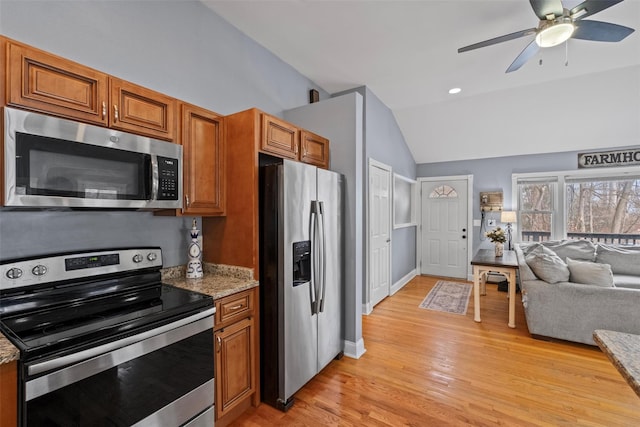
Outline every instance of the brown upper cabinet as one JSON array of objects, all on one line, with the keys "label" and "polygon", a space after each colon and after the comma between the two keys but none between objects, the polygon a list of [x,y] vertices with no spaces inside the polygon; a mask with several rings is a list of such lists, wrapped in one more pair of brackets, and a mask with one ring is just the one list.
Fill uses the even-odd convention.
[{"label": "brown upper cabinet", "polygon": [[300,136],[300,132],[298,128],[293,125],[275,117],[262,113],[262,134],[260,140],[260,151],[271,154],[279,157],[297,160],[298,156]]},{"label": "brown upper cabinet", "polygon": [[328,140],[254,108],[229,115],[224,118],[226,148],[226,178],[232,195],[226,199],[226,218],[208,218],[203,221],[204,256],[206,261],[218,264],[226,264],[253,268],[256,280],[259,276],[258,230],[259,224],[259,169],[260,153],[265,153],[276,157],[300,160],[321,167],[327,168],[329,164],[329,144]]},{"label": "brown upper cabinet", "polygon": [[18,106],[59,116],[106,126],[108,125],[107,109],[108,97],[108,75],[92,69],[39,50],[10,42],[8,46],[8,68],[9,86],[7,92],[9,105]]},{"label": "brown upper cabinet", "polygon": [[156,138],[172,141],[176,139],[176,116],[177,103],[175,99],[143,87],[127,82],[74,62],[37,49],[10,41],[8,45],[8,73],[7,104],[84,122],[110,127]]},{"label": "brown upper cabinet", "polygon": [[182,215],[217,216],[225,215],[226,197],[225,155],[224,118],[215,113],[199,107],[184,103],[182,107],[182,119],[181,140],[183,147],[184,170],[183,177],[184,197]]},{"label": "brown upper cabinet", "polygon": [[325,169],[328,169],[329,165],[329,140],[323,137],[308,131],[302,130],[300,138],[300,149],[299,158],[301,162],[312,164]]},{"label": "brown upper cabinet", "polygon": [[165,95],[120,79],[110,77],[111,102],[110,127],[130,132],[148,135],[152,137],[174,141],[176,137],[176,117],[177,103],[175,99]]},{"label": "brown upper cabinet", "polygon": [[329,166],[329,140],[311,132],[297,127],[294,125],[283,120],[272,116],[265,113],[261,113],[262,121],[261,119],[260,151],[278,157],[296,160],[323,168],[327,169]]}]

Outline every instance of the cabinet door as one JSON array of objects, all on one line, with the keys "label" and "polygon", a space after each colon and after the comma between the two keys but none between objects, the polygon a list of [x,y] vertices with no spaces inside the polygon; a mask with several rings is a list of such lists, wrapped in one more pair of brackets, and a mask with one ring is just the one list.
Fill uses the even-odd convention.
[{"label": "cabinet door", "polygon": [[225,162],[225,140],[223,134],[223,118],[212,112],[192,105],[182,104],[182,136],[184,175],[184,190],[185,196],[183,213],[204,216],[219,216],[225,214],[226,197]]},{"label": "cabinet door", "polygon": [[8,104],[18,106],[71,119],[103,125],[107,125],[108,78],[106,74],[30,47],[9,43],[8,54]]},{"label": "cabinet door", "polygon": [[297,160],[298,156],[299,134],[299,130],[294,126],[284,121],[266,114],[262,114],[262,120],[261,151],[281,157]]},{"label": "cabinet door", "polygon": [[300,161],[326,169],[329,167],[329,140],[313,133],[308,131],[301,131],[301,140]]},{"label": "cabinet door", "polygon": [[110,108],[110,127],[134,133],[145,135],[156,138],[172,141],[176,139],[176,115],[177,104],[175,99],[162,94],[126,81],[111,77],[110,82],[111,87]]},{"label": "cabinet door", "polygon": [[254,392],[256,385],[255,371],[253,362],[254,356],[254,323],[252,318],[246,318],[214,333],[214,337],[216,349],[215,369],[216,375],[216,419],[223,417],[246,397]]},{"label": "cabinet door", "polygon": [[0,405],[0,426],[7,427],[12,426],[16,426],[18,421],[17,415],[18,405],[17,361],[12,361],[12,362],[0,364],[0,396],[1,400]]}]

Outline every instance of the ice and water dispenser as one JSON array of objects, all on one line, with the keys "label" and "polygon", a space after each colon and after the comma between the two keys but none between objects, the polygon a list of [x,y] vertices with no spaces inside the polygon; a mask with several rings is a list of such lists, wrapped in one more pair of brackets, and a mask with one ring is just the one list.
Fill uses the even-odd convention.
[{"label": "ice and water dispenser", "polygon": [[310,239],[305,241],[295,242],[293,244],[293,287],[298,286],[308,282],[311,280],[311,243]]}]

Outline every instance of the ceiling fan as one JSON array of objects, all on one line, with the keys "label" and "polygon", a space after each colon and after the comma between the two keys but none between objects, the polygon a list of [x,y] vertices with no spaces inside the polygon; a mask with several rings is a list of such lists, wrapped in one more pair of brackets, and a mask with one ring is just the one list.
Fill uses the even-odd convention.
[{"label": "ceiling fan", "polygon": [[587,0],[569,10],[563,7],[561,0],[529,0],[534,12],[540,20],[538,27],[519,31],[463,47],[458,49],[458,53],[464,52],[527,36],[535,34],[535,37],[516,58],[506,71],[506,73],[518,70],[522,66],[542,48],[555,46],[564,42],[570,38],[595,41],[610,42],[617,42],[622,40],[632,33],[634,29],[620,25],[604,22],[583,19],[623,1],[624,0]]}]

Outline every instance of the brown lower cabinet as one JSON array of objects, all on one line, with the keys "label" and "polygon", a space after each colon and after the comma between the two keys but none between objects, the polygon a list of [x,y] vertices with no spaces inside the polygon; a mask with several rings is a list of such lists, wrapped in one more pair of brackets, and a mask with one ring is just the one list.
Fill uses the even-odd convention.
[{"label": "brown lower cabinet", "polygon": [[226,426],[251,405],[256,406],[260,403],[257,388],[258,365],[257,318],[257,287],[230,295],[216,301],[216,320],[214,328],[216,391],[215,397],[216,419],[216,427]]},{"label": "brown lower cabinet", "polygon": [[17,425],[17,412],[18,402],[17,395],[18,391],[17,374],[17,361],[13,361],[8,363],[0,364],[0,427],[13,427]]}]

